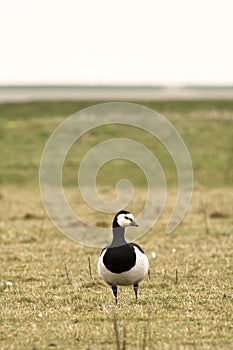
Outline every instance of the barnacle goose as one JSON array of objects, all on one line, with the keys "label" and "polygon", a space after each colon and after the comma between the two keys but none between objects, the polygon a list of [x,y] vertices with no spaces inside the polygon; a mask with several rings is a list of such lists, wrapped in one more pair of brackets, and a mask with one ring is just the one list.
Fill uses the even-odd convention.
[{"label": "barnacle goose", "polygon": [[138,288],[139,282],[142,281],[148,272],[149,266],[148,258],[147,257],[140,246],[135,243],[128,243],[125,239],[125,228],[128,226],[139,226],[134,220],[133,214],[125,210],[121,210],[115,216],[112,224],[113,238],[111,244],[104,248],[101,253],[98,262],[98,271],[101,276],[112,288],[116,303],[117,305],[117,286],[122,286],[133,285],[136,299],[137,304]]}]

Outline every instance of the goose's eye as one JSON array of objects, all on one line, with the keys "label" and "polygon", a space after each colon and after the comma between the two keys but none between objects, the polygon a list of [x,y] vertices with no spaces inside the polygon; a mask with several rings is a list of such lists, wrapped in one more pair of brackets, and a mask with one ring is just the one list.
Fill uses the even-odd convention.
[{"label": "goose's eye", "polygon": [[130,220],[132,223],[132,219],[126,216],[123,217],[127,220]]}]

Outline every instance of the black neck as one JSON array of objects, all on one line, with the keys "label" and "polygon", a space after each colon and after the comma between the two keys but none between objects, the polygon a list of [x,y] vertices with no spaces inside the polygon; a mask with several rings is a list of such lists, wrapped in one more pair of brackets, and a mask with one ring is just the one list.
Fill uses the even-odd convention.
[{"label": "black neck", "polygon": [[124,228],[117,226],[118,227],[113,227],[113,239],[110,246],[112,247],[115,246],[121,246],[127,244],[126,240],[125,239],[125,228]]}]

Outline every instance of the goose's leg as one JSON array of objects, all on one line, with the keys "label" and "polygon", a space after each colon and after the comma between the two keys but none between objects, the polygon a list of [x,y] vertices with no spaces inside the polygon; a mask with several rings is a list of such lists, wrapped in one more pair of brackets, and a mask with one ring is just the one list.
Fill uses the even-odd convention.
[{"label": "goose's leg", "polygon": [[138,298],[138,283],[136,283],[134,284],[134,288],[135,296],[136,300],[135,300],[137,304]]},{"label": "goose's leg", "polygon": [[114,285],[113,284],[112,289],[115,299],[117,305],[118,300],[117,297],[117,287],[118,286]]}]

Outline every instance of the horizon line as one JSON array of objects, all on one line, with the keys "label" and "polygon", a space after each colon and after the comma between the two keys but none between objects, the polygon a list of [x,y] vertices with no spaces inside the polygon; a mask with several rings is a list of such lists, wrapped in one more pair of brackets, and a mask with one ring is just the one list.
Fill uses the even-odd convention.
[{"label": "horizon line", "polygon": [[143,88],[166,89],[167,88],[174,89],[179,88],[177,89],[188,88],[206,88],[213,89],[220,88],[218,89],[227,88],[233,88],[233,83],[231,84],[176,84],[160,84],[156,85],[150,84],[67,84],[54,84],[50,83],[46,84],[47,83],[39,84],[31,84],[0,84],[0,88],[130,88],[134,89]]}]

